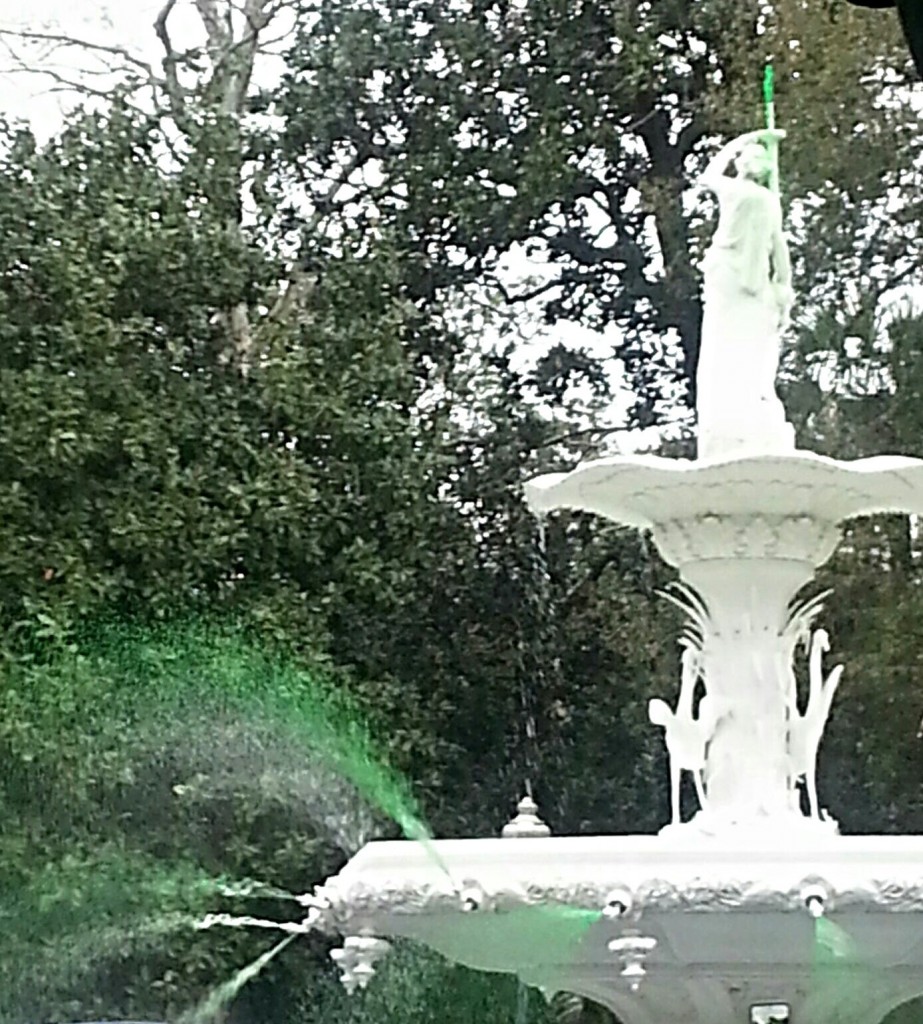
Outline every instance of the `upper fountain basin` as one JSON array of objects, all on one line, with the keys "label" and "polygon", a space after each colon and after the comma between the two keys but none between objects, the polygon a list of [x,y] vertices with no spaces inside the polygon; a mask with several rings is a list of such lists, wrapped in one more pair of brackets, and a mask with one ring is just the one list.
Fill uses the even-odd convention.
[{"label": "upper fountain basin", "polygon": [[623,525],[647,530],[665,522],[713,516],[738,516],[803,517],[830,523],[877,513],[923,514],[923,460],[901,456],[881,456],[844,462],[803,450],[789,454],[718,458],[698,461],[670,459],[649,455],[611,457],[585,462],[569,473],[544,475],[525,484],[525,498],[536,515],[563,508],[592,512]]}]

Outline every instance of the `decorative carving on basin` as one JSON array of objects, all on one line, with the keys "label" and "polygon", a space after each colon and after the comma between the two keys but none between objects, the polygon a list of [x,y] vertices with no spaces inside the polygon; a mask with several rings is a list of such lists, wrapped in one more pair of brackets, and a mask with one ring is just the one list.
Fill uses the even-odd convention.
[{"label": "decorative carving on basin", "polygon": [[[388,842],[370,844],[313,898],[331,908],[326,923],[341,934],[410,938],[427,944],[452,960],[477,969],[515,973],[528,984],[584,994],[614,1009],[627,1024],[732,1024],[745,1019],[749,1004],[774,1001],[782,992],[793,1007],[793,1018],[818,1024],[862,1024],[869,1019],[843,1005],[843,982],[861,968],[871,971],[877,986],[874,1005],[895,1004],[923,990],[923,941],[918,924],[923,905],[923,837],[797,837],[784,830],[770,843],[724,836],[719,840],[684,831],[658,836],[533,838],[516,843],[516,857],[511,860],[509,839],[436,841],[433,850],[447,870],[443,872],[419,844]],[[459,897],[469,887],[480,893],[479,910],[463,912]],[[589,926],[573,927],[576,909],[582,907]],[[616,893],[624,913],[606,913]],[[830,964],[819,970],[817,958],[821,947]],[[818,933],[817,912],[830,919]]]},{"label": "decorative carving on basin", "polygon": [[[373,919],[412,929],[414,921],[428,918],[486,922],[522,908],[543,905],[599,911],[599,920],[613,927],[653,914],[741,909],[756,912],[805,911],[805,887],[819,877],[836,913],[876,911],[917,912],[923,910],[923,836],[840,836],[808,831],[799,836],[783,828],[771,843],[745,834],[717,839],[685,830],[653,836],[599,836],[534,839],[517,844],[516,860],[509,860],[509,842],[498,839],[436,841],[433,846],[454,877],[470,879],[456,885],[415,845],[398,841],[369,843],[346,869],[315,891],[314,898],[329,907],[322,926],[348,934],[361,934]],[[479,910],[463,914],[459,893],[473,884],[485,897]],[[625,892],[631,904],[624,916],[604,914],[614,892]],[[923,934],[919,953],[923,964]]]},{"label": "decorative carving on basin", "polygon": [[[692,531],[700,522],[709,545],[731,544],[724,557],[754,555],[740,549],[738,528],[747,530],[746,521],[755,520],[753,535],[769,527],[771,534],[783,520],[794,520],[786,529],[817,529],[817,550],[804,553],[819,566],[833,551],[823,554],[831,539],[830,527],[854,517],[886,512],[923,514],[923,460],[900,456],[884,456],[844,462],[801,450],[786,455],[755,455],[699,461],[667,459],[655,456],[612,457],[588,461],[571,472],[538,477],[525,485],[525,497],[532,511],[539,515],[561,508],[593,512],[622,525],[655,530],[658,524],[684,523]],[[671,564],[669,537],[662,553]],[[732,529],[718,529],[724,523]]]},{"label": "decorative carving on basin", "polygon": [[833,554],[842,534],[837,523],[804,515],[761,515],[749,516],[708,514],[695,519],[679,518],[654,522],[652,532],[658,550],[669,564],[680,566],[700,561],[722,559],[777,559],[821,565]]},{"label": "decorative carving on basin", "polygon": [[[680,772],[692,771],[701,812],[693,819],[696,828],[709,833],[741,826],[771,835],[783,825],[803,831],[809,827],[800,812],[797,782],[804,778],[812,829],[836,830],[835,822],[820,810],[816,787],[816,759],[823,731],[843,669],[840,665],[824,679],[821,660],[830,647],[826,630],[811,631],[826,593],[790,608],[785,626],[777,628],[775,610],[758,600],[746,607],[737,602],[714,602],[714,613],[691,587],[677,583],[664,595],[682,610],[688,620],[680,642],[684,646],[679,697],[675,711],[657,697],[648,704],[651,721],[664,728],[670,764],[672,827],[680,825]],[[800,711],[793,659],[799,643],[810,649],[808,701]],[[696,714],[692,711],[696,687],[705,689]]]},{"label": "decorative carving on basin", "polygon": [[[805,909],[802,894],[804,886],[801,880],[782,890],[765,881],[744,877],[728,877],[717,883],[704,877],[688,879],[680,883],[664,878],[649,878],[633,891],[637,906],[653,912],[709,912],[742,909],[788,912]],[[434,889],[422,889],[406,883],[402,886],[395,880],[387,893],[360,885],[352,886],[338,894],[336,909],[326,925],[331,931],[352,921],[388,913],[390,917],[411,919],[423,915],[452,914],[456,909],[456,903]],[[837,910],[877,908],[903,912],[923,912],[923,877],[899,881],[869,877],[835,893]],[[579,907],[590,910],[603,906],[609,882],[578,887],[564,884],[529,887],[523,906]]]}]

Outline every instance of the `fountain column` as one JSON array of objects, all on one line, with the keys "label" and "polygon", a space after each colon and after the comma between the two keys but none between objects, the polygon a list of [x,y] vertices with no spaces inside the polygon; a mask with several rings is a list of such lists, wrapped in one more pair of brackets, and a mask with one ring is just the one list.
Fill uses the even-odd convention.
[{"label": "fountain column", "polygon": [[685,641],[698,648],[701,677],[710,705],[709,715],[713,725],[707,744],[703,777],[708,800],[706,819],[723,826],[800,813],[793,783],[789,732],[791,712],[796,697],[793,661],[797,642],[807,640],[813,619],[820,609],[819,600],[792,610],[796,595],[833,551],[840,534],[835,523],[804,516],[705,515],[656,523],[651,534],[664,559],[679,569],[683,584],[671,598],[688,616]]}]

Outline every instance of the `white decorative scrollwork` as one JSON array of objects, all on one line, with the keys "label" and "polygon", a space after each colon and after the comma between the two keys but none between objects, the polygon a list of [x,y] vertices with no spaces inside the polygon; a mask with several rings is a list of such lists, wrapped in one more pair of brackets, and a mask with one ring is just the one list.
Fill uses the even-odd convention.
[{"label": "white decorative scrollwork", "polygon": [[330,956],[341,972],[341,982],[348,993],[352,994],[357,989],[365,989],[375,973],[375,965],[392,947],[387,941],[369,936],[351,936],[346,938],[342,947],[331,950]]}]

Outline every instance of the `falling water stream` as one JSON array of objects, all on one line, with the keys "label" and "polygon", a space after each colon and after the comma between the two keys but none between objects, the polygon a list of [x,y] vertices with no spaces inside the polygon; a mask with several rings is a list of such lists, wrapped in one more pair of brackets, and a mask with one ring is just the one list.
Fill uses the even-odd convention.
[{"label": "falling water stream", "polygon": [[852,1003],[859,1005],[864,1002],[869,985],[874,983],[874,969],[870,963],[864,962],[858,945],[851,934],[824,914],[814,920],[814,942],[812,972],[812,989],[828,1000],[832,991],[840,1005],[848,1006]]},{"label": "falling water stream", "polygon": [[176,1024],[210,1024],[236,997],[244,986],[259,975],[266,966],[294,940],[295,935],[289,935],[236,973],[232,978],[213,989],[197,1006],[183,1014],[178,1020]]},{"label": "falling water stream", "polygon": [[[380,759],[357,710],[310,677],[278,663],[270,663],[257,652],[232,640],[225,646],[184,653],[197,655],[194,661],[205,661],[197,675],[196,687],[203,678],[215,681],[219,687],[232,683],[237,711],[248,721],[266,721],[271,730],[299,740],[340,778],[347,780],[370,805],[397,823],[406,838],[420,843],[441,872],[451,879],[450,872],[433,845],[432,835],[419,814],[408,784]],[[180,1019],[180,1024],[207,1024],[225,1009],[247,985],[306,928],[261,919],[215,915],[205,923],[249,927],[268,927],[291,933],[212,991],[199,1004]],[[285,891],[252,885],[225,887],[232,895],[296,899]]]},{"label": "falling water stream", "polygon": [[[604,915],[599,911],[559,904],[554,905],[534,904],[519,907],[491,915],[488,924],[491,942],[516,950],[517,957],[525,962],[565,962],[576,954],[580,944],[591,928],[602,920]],[[453,924],[453,934],[462,938],[469,928],[475,939],[486,925],[477,915],[466,915]]]},{"label": "falling water stream", "polygon": [[815,964],[854,962],[857,958],[856,944],[852,936],[845,929],[828,919],[826,915],[822,915],[815,920]]},{"label": "falling water stream", "polygon": [[[310,732],[315,745],[320,735],[324,751],[338,773],[350,781],[370,803],[397,823],[405,837],[421,844],[430,858],[460,894],[461,888],[434,846],[431,832],[419,814],[408,785],[376,758],[366,732],[357,716],[331,715],[325,706],[312,701],[309,705]],[[539,959],[546,957],[565,958],[573,953],[589,929],[603,918],[602,912],[573,907],[536,905],[490,915],[489,924],[492,942],[503,936],[512,946]],[[258,974],[296,936],[289,936],[214,991],[182,1024],[204,1024],[231,1001],[245,984]],[[524,690],[523,707],[526,724],[527,761],[531,766],[534,761],[535,726],[534,712]],[[481,914],[460,915],[454,927],[457,933],[469,930],[478,935],[486,923]],[[546,595],[541,582],[535,588],[538,623],[547,623]],[[272,927],[274,922],[245,918],[217,920],[213,922],[243,926]],[[517,1007],[517,1024],[523,1024],[528,1011],[527,988],[520,986]],[[546,575],[544,532],[542,528],[539,544],[541,581]],[[542,650],[537,650],[537,671],[542,671]],[[531,791],[531,771],[526,771],[526,785]]]},{"label": "falling water stream", "polygon": [[531,799],[535,799],[534,787],[539,773],[539,748],[537,726],[537,698],[545,697],[548,687],[548,664],[552,664],[556,673],[559,668],[553,631],[552,586],[548,563],[546,522],[544,517],[539,517],[536,538],[531,546],[529,562],[523,586],[523,600],[522,621],[519,645],[520,655],[520,709],[522,717],[522,767],[524,792]]},{"label": "falling water stream", "polygon": [[[59,671],[71,679],[83,672],[88,714],[92,708],[95,745],[104,744],[143,779],[150,764],[172,763],[188,775],[172,787],[178,804],[251,789],[262,797],[266,786],[300,813],[310,814],[321,805],[317,823],[346,836],[339,841],[348,851],[365,844],[375,821],[356,799],[396,822],[405,836],[421,844],[441,872],[450,877],[406,783],[378,753],[358,710],[338,689],[281,658],[268,655],[237,633],[195,627],[154,632],[112,627],[83,640],[80,656],[62,655]],[[216,898],[298,900],[292,893],[255,882],[208,878],[175,864],[115,851],[109,859],[53,863],[31,888],[0,888],[0,1010],[18,997],[13,989],[47,990],[46,978],[69,989],[110,956],[146,946],[165,934],[195,929]],[[290,935],[218,988],[195,1010],[197,1024],[216,1014],[296,936]],[[358,815],[366,821],[360,829],[346,819]],[[33,947],[43,955],[23,955]]]},{"label": "falling water stream", "polygon": [[517,987],[517,997],[515,1019],[515,1024],[527,1024],[529,1007],[529,987],[519,980]]},{"label": "falling water stream", "polygon": [[87,987],[98,966],[112,959],[161,947],[165,938],[194,930],[203,910],[220,895],[223,883],[190,866],[177,863],[168,864],[113,848],[82,857],[74,853],[45,867],[24,883],[13,878],[0,887],[0,1020],[22,1019],[22,1003],[33,998],[32,993]]}]

